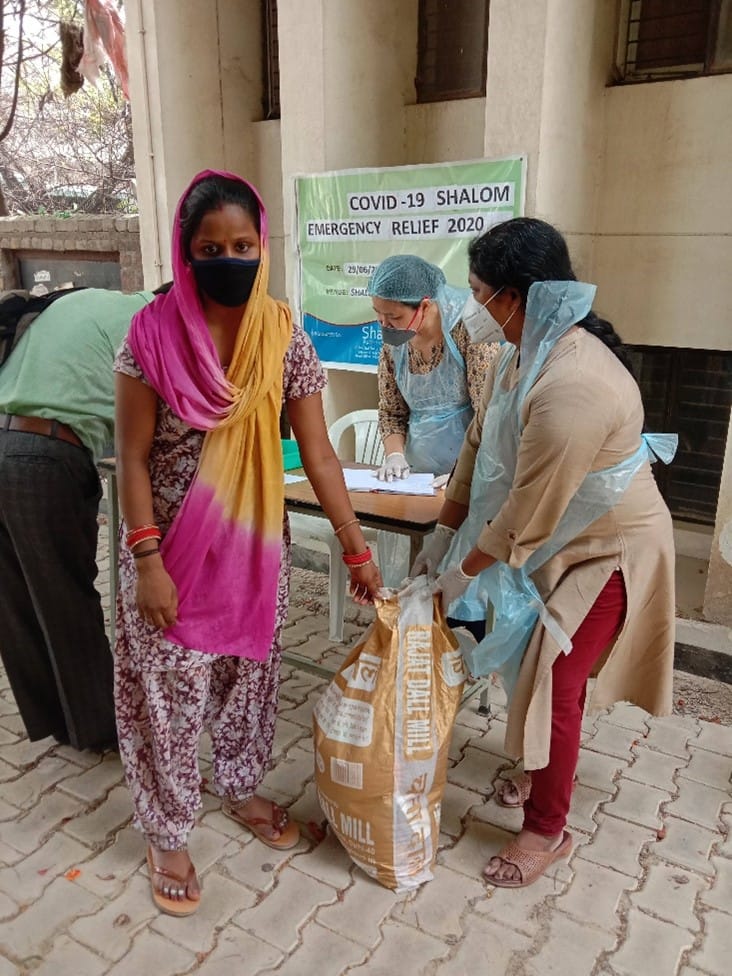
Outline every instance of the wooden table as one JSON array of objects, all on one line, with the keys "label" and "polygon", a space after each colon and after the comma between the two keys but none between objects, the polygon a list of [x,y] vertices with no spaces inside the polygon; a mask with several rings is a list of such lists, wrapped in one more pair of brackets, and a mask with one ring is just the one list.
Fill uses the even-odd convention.
[{"label": "wooden table", "polygon": [[[409,564],[413,563],[422,546],[424,537],[435,529],[445,493],[438,491],[432,496],[405,495],[375,490],[370,492],[352,491],[348,493],[353,508],[362,525],[408,536],[410,540],[410,551]],[[306,480],[301,482],[285,484],[285,505],[288,511],[325,517],[310,482]],[[488,702],[489,678],[482,678],[465,684],[461,705],[480,693],[479,714],[487,717],[491,714]],[[283,654],[283,662],[323,677],[333,677],[334,669],[316,663],[292,650]],[[344,469],[368,467],[351,463],[344,465]],[[288,473],[305,477],[302,468]]]},{"label": "wooden table", "polygon": [[[443,491],[438,491],[432,496],[404,495],[375,490],[369,492],[353,491],[348,493],[353,508],[362,525],[406,536],[410,539],[410,566],[420,550],[425,535],[433,531],[437,522],[444,496]],[[285,505],[288,511],[325,517],[310,482],[306,480],[301,482],[285,484]],[[302,468],[288,473],[305,477]],[[346,463],[345,469],[367,466]]]},{"label": "wooden table", "polygon": [[[364,525],[408,536],[410,540],[410,566],[420,549],[424,536],[435,528],[444,495],[439,491],[433,496],[403,495],[376,491],[372,492],[348,492],[355,513]],[[99,461],[98,468],[107,477],[108,491],[109,569],[110,589],[110,641],[113,648],[115,636],[115,613],[118,573],[119,511],[115,458],[106,458]],[[285,485],[285,506],[290,511],[313,515],[325,515],[308,480]],[[335,670],[316,663],[294,652],[283,652],[282,662],[329,679],[335,674]],[[480,693],[479,713],[486,716],[491,715],[487,700],[488,679],[482,679],[471,685],[466,685],[461,704]],[[302,468],[290,473],[304,476]],[[352,464],[345,467],[358,467]]]}]

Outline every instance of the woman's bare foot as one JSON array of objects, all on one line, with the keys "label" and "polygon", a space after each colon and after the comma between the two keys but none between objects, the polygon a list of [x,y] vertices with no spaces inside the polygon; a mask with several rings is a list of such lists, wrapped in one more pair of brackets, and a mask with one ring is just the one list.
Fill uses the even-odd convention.
[{"label": "woman's bare foot", "polygon": [[[563,831],[556,835],[545,837],[523,829],[517,836],[515,843],[520,848],[527,851],[546,853],[554,850],[559,847],[565,836]],[[498,856],[493,856],[483,870],[484,877],[489,880],[510,881],[517,882],[521,880],[521,873],[515,865]]]},{"label": "woman's bare foot", "polygon": [[161,895],[174,901],[183,901],[187,899],[198,901],[202,895],[197,877],[187,850],[163,851],[150,844],[150,849],[153,868],[160,869],[152,871],[152,883],[155,890]]}]

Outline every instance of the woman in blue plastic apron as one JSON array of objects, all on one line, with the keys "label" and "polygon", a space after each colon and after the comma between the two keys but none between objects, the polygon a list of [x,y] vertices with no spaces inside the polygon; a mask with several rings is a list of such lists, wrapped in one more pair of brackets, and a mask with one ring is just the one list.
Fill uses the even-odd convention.
[{"label": "woman in blue plastic apron", "polygon": [[[375,313],[382,329],[383,345],[378,368],[379,396],[379,428],[384,444],[385,460],[378,474],[380,479],[389,481],[406,477],[410,471],[446,475],[451,471],[481,395],[486,374],[498,351],[496,343],[473,343],[460,317],[470,291],[448,285],[441,269],[415,255],[395,255],[384,260],[374,272],[368,287]],[[396,585],[409,568],[395,551],[390,553],[389,566],[382,568],[387,585]]]},{"label": "woman in blue plastic apron", "polygon": [[495,344],[473,344],[460,317],[470,291],[449,286],[441,269],[414,255],[397,255],[388,258],[379,265],[368,284],[374,310],[382,329],[383,345],[378,369],[379,391],[379,424],[386,456],[378,477],[384,480],[406,477],[410,471],[445,475],[451,471],[480,398],[486,373],[498,350]]},{"label": "woman in blue plastic apron", "polygon": [[493,228],[469,245],[470,281],[482,338],[504,340],[449,485],[439,521],[445,528],[428,543],[418,561],[423,571],[441,565],[436,585],[452,615],[461,616],[461,598],[471,589],[494,607],[493,632],[465,654],[474,675],[500,671],[509,694],[506,751],[522,760],[531,777],[522,830],[484,869],[484,877],[495,886],[518,887],[534,882],[556,859],[570,855],[573,840],[565,829],[577,761],[587,678],[597,673],[592,707],[604,708],[624,699],[658,715],[670,712],[674,640],[674,557],[671,519],[654,480],[649,461],[673,457],[675,437],[644,434],[641,396],[615,331],[591,311],[595,287],[576,281],[564,239],[552,226],[535,219],[517,217]]}]

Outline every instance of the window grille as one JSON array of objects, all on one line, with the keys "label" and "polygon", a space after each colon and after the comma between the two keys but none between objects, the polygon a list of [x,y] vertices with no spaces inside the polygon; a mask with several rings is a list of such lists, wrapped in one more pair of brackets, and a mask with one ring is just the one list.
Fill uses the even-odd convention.
[{"label": "window grille", "polygon": [[280,84],[278,38],[277,9],[277,0],[262,0],[263,77],[263,116],[265,120],[280,119]]},{"label": "window grille", "polygon": [[679,433],[679,448],[671,465],[655,464],[653,468],[660,489],[674,517],[706,524],[714,524],[716,514],[732,401],[732,352],[629,345],[628,349],[639,383],[644,405],[647,431]]},{"label": "window grille", "polygon": [[418,16],[418,60],[415,84],[418,102],[430,102],[484,96],[486,91],[487,52],[489,9],[488,0],[420,0]]},{"label": "window grille", "polygon": [[624,0],[621,4],[621,23],[618,65],[619,81],[645,81],[689,77],[732,70],[732,0]]}]

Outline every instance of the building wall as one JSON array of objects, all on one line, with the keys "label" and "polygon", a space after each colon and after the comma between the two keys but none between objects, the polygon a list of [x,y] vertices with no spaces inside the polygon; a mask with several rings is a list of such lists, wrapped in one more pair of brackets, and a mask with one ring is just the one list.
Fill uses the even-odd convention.
[{"label": "building wall", "polygon": [[417,0],[371,0],[279,0],[282,121],[261,122],[260,3],[256,0],[218,0],[204,5],[191,0],[128,0],[126,8],[144,264],[149,285],[169,275],[169,237],[175,202],[191,176],[205,166],[231,167],[259,185],[271,214],[274,294],[294,297],[294,258],[292,250],[292,178],[295,174],[356,166],[412,164],[526,153],[528,157],[526,212],[553,220],[568,236],[579,270],[599,283],[598,303],[630,342],[731,348],[726,270],[731,258],[732,195],[723,191],[731,150],[732,75],[639,85],[609,87],[617,13],[616,0],[491,0],[487,98],[415,105],[413,80],[416,69]]},{"label": "building wall", "polygon": [[602,175],[592,273],[600,285],[604,312],[615,321],[627,342],[731,350],[732,340],[729,269],[732,265],[732,195],[729,191],[729,162],[732,157],[732,128],[729,111],[732,104],[732,74],[712,77],[609,88],[606,93],[606,133],[604,153],[599,163]]},{"label": "building wall", "polygon": [[[727,190],[732,134],[729,118],[732,75],[620,87],[610,85],[619,5],[615,0],[491,0],[486,98],[415,105],[418,0],[278,0],[281,122],[261,122],[260,0],[127,0],[128,47],[146,284],[155,286],[169,274],[169,236],[175,201],[194,172],[205,167],[230,167],[259,185],[271,215],[272,293],[294,301],[296,261],[293,246],[293,176],[353,167],[430,163],[525,153],[528,157],[526,212],[553,221],[567,235],[577,274],[598,284],[597,307],[630,343],[732,349],[728,270],[731,257],[732,196]],[[325,400],[328,421],[352,409],[377,406],[375,375],[331,370]],[[721,496],[717,536],[732,517],[729,464]]]},{"label": "building wall", "polygon": [[[402,0],[398,5],[398,29],[395,29],[395,5],[392,0],[370,0],[369,4],[338,0],[279,0],[278,9],[282,158],[282,183],[284,199],[285,255],[288,297],[295,298],[296,264],[292,240],[294,175],[356,167],[399,165],[408,162],[405,106],[413,97],[413,81],[416,69],[417,0]],[[327,422],[351,410],[375,406],[378,398],[375,375],[330,369],[324,399]]]},{"label": "building wall", "polygon": [[153,287],[170,278],[170,237],[176,203],[188,182],[200,170],[208,167],[233,170],[246,175],[254,166],[253,122],[261,118],[260,0],[141,0],[126,0],[126,29],[138,193],[142,223],[141,244],[147,285]]},{"label": "building wall", "polygon": [[469,160],[483,158],[484,127],[486,106],[486,98],[473,98],[450,101],[421,104],[410,104],[405,106],[406,161],[411,165],[425,163]]},{"label": "building wall", "polygon": [[591,278],[594,236],[602,173],[598,165],[603,155],[606,138],[606,94],[613,60],[616,8],[615,0],[595,0],[589,3],[576,0],[535,0],[520,5],[508,0],[491,0],[484,147],[486,156],[492,157],[523,152],[529,157],[525,213],[553,222],[566,235],[578,276]]},{"label": "building wall", "polygon": [[[718,506],[715,529],[712,541],[704,602],[704,616],[708,620],[726,625],[732,629],[732,436],[728,436],[727,447]],[[732,630],[727,630],[728,639],[732,642]]]},{"label": "building wall", "polygon": [[139,218],[86,215],[72,218],[17,216],[0,217],[0,291],[18,287],[17,262],[18,251],[29,257],[28,252],[53,252],[58,255],[79,252],[97,253],[116,258],[120,268],[121,290],[130,292],[143,289],[143,272],[139,238]]},{"label": "building wall", "polygon": [[283,190],[281,132],[279,120],[253,122],[249,128],[249,133],[252,156],[251,168],[249,172],[241,170],[242,175],[249,176],[260,192],[266,204],[269,218],[271,263],[270,274],[270,292],[276,297],[284,300],[288,297],[286,279],[284,197]]}]

